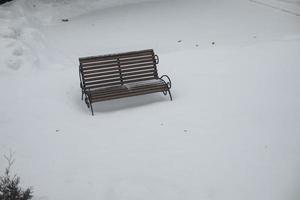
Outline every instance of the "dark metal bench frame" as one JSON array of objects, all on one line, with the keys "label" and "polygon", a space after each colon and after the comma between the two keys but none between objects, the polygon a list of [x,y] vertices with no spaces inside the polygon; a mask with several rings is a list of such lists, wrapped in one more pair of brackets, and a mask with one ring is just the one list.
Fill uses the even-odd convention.
[{"label": "dark metal bench frame", "polygon": [[[137,51],[123,53],[89,57],[85,57],[79,58],[79,71],[80,85],[82,94],[81,99],[85,96],[85,102],[88,108],[91,108],[92,116],[94,113],[92,103],[109,100],[152,93],[161,92],[166,96],[169,92],[170,100],[172,100],[172,96],[170,91],[171,87],[171,80],[166,74],[158,78],[157,65],[159,62],[159,57],[155,55],[153,49]],[[136,85],[137,89],[134,91],[121,89],[129,83],[134,85],[151,80],[157,80],[157,83],[146,83],[143,85]]]}]

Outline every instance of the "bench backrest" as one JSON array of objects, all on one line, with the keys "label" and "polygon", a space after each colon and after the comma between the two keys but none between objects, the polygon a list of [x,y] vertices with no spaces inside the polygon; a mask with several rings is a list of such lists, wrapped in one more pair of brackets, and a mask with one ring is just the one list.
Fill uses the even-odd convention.
[{"label": "bench backrest", "polygon": [[156,65],[158,61],[157,57],[152,49],[146,50],[115,54],[99,56],[79,58],[80,66],[80,71],[83,87],[86,89],[93,89],[101,87],[105,87],[122,85],[128,83],[142,81],[146,80],[157,79],[158,77],[157,69]]}]

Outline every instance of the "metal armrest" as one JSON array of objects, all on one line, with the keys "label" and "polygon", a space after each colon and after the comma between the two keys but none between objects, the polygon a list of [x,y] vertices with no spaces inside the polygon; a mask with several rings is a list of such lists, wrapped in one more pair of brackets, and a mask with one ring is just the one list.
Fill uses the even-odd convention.
[{"label": "metal armrest", "polygon": [[159,59],[158,55],[155,55],[155,63],[158,64],[159,63]]},{"label": "metal armrest", "polygon": [[[166,83],[169,89],[171,88],[171,81],[169,77],[170,76],[164,75],[159,78]],[[166,81],[162,78],[166,78],[169,80]]]}]

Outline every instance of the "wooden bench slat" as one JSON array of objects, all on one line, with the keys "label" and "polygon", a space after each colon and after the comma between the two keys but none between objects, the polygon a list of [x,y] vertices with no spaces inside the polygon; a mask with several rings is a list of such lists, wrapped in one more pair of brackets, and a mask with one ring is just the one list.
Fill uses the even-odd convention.
[{"label": "wooden bench slat", "polygon": [[155,66],[151,63],[147,64],[141,64],[131,65],[125,66],[121,66],[121,70],[123,71],[123,69],[134,69],[132,68],[136,69],[142,67],[148,67],[155,68]]},{"label": "wooden bench slat", "polygon": [[118,60],[117,59],[113,59],[113,60],[102,62],[104,61],[97,61],[86,63],[82,63],[82,67],[85,68],[89,68],[87,67],[94,66],[99,65],[99,66],[103,65],[107,65],[116,64],[116,65],[118,64]]},{"label": "wooden bench slat", "polygon": [[122,68],[131,66],[136,67],[134,66],[139,66],[144,65],[144,66],[146,65],[153,66],[153,61],[151,60],[145,60],[141,61],[137,61],[124,63],[120,63],[120,67]]},{"label": "wooden bench slat", "polygon": [[151,89],[142,89],[134,91],[124,92],[124,91],[117,93],[112,94],[108,94],[92,97],[91,98],[92,102],[94,100],[105,98],[119,96],[128,96],[126,95],[132,96],[132,94],[136,94],[145,92],[146,91],[159,91],[161,92],[165,89],[161,88],[153,88]]},{"label": "wooden bench slat", "polygon": [[106,58],[98,58],[96,59],[83,62],[81,62],[82,66],[87,66],[92,65],[97,63],[102,64],[108,64],[116,62],[119,60],[120,61],[128,61],[132,60],[149,59],[154,59],[154,55],[152,54],[146,54],[142,55],[135,55],[128,57],[122,57]]},{"label": "wooden bench slat", "polygon": [[93,91],[91,92],[96,95],[100,94],[113,93],[118,93],[120,91],[127,90],[131,90],[142,88],[162,87],[166,87],[166,84],[163,82],[156,82],[152,83],[145,83],[133,85],[127,84],[121,86],[117,86],[105,88],[100,88]]},{"label": "wooden bench slat", "polygon": [[154,80],[154,78],[152,77],[147,78],[149,77],[147,77],[145,78],[135,79],[131,80],[127,80],[123,81],[124,84],[129,83],[143,81],[150,80]]},{"label": "wooden bench slat", "polygon": [[112,54],[100,56],[86,57],[79,58],[79,60],[82,64],[84,63],[96,61],[101,61],[110,60],[118,58],[129,58],[145,56],[150,55],[154,55],[154,54],[153,50],[148,50],[146,51],[140,51],[124,53],[116,54]]},{"label": "wooden bench slat", "polygon": [[96,85],[86,86],[86,89],[94,89],[102,87],[103,87],[118,86],[116,85],[121,86],[121,83],[119,82],[112,82],[110,83],[100,84]]},{"label": "wooden bench slat", "polygon": [[150,59],[135,60],[131,60],[124,62],[126,61],[120,61],[120,65],[123,66],[135,64],[147,63],[148,65],[148,63],[152,64],[156,61],[152,59],[152,58]]},{"label": "wooden bench slat", "polygon": [[99,77],[107,75],[118,74],[119,74],[119,70],[113,70],[115,71],[111,71],[100,73],[92,73],[85,75],[84,74],[85,79],[88,79],[94,77]]},{"label": "wooden bench slat", "polygon": [[154,57],[151,55],[145,55],[147,56],[134,57],[130,58],[126,58],[120,59],[116,58],[111,60],[105,61],[99,61],[95,60],[90,62],[84,63],[82,63],[82,67],[84,68],[88,68],[89,66],[93,66],[97,65],[102,66],[114,64],[118,64],[118,61],[123,64],[125,64],[127,62],[144,61],[148,60],[151,61],[155,61]]},{"label": "wooden bench slat", "polygon": [[121,83],[120,78],[112,78],[108,80],[99,80],[101,81],[97,80],[99,81],[90,82],[86,83],[86,86],[96,85],[100,85],[104,83],[119,82]]},{"label": "wooden bench slat", "polygon": [[117,57],[129,57],[133,55],[134,56],[148,54],[152,54],[153,52],[153,50],[151,49],[147,49],[149,50],[134,51],[122,53],[110,54],[94,56],[84,57],[79,58],[80,61],[82,62],[88,60],[94,60],[98,58],[105,58],[109,59],[109,58],[111,59]]},{"label": "wooden bench slat", "polygon": [[132,68],[124,68],[126,69],[122,68],[121,67],[122,74],[126,74],[127,72],[131,72],[146,71],[144,72],[151,70],[156,71],[154,72],[158,71],[152,66],[148,67],[141,67],[130,69]]},{"label": "wooden bench slat", "polygon": [[159,92],[163,92],[162,91],[161,89],[154,89],[150,90],[146,90],[135,92],[128,93],[124,94],[111,96],[105,97],[101,97],[93,99],[92,98],[92,102],[104,101],[106,100],[117,99],[125,97],[128,97],[141,95],[153,93]]},{"label": "wooden bench slat", "polygon": [[156,69],[155,71],[152,67],[152,69],[144,70],[136,71],[136,70],[129,72],[125,72],[127,73],[122,72],[122,77],[130,76],[133,75],[146,74],[151,73],[153,76],[155,72],[156,74]]},{"label": "wooden bench slat", "polygon": [[153,79],[154,73],[148,73],[146,74],[139,75],[125,76],[123,74],[123,81],[137,79],[145,77],[152,77]]},{"label": "wooden bench slat", "polygon": [[106,76],[96,76],[92,78],[85,79],[85,83],[90,83],[88,82],[96,81],[100,79],[107,80],[105,79],[119,78],[121,81],[120,74],[118,73],[115,74]]},{"label": "wooden bench slat", "polygon": [[[104,96],[112,96],[122,93],[126,93],[139,90],[144,90],[147,88],[139,88],[141,89],[130,90],[130,91],[123,89],[112,91],[108,91],[101,93],[92,93],[92,97],[90,98],[96,98]],[[151,87],[155,89],[159,89],[163,90],[165,88],[161,86],[157,86],[159,87]]]},{"label": "wooden bench slat", "polygon": [[116,67],[116,68],[101,69],[97,69],[89,71],[87,71],[83,70],[83,76],[87,75],[88,74],[99,73],[104,72],[115,71],[120,69]]},{"label": "wooden bench slat", "polygon": [[[119,82],[112,82],[108,83],[98,84],[86,86],[86,89],[94,89],[104,87],[117,86],[117,85],[121,86],[122,84]],[[148,78],[146,78],[131,80],[123,81],[123,84],[135,82],[150,80],[154,80],[154,78],[152,77]]]},{"label": "wooden bench slat", "polygon": [[119,58],[120,63],[121,62],[132,61],[143,60],[147,60],[151,59],[153,60],[154,58],[152,54],[148,54],[150,55],[146,55],[134,57],[129,57]]},{"label": "wooden bench slat", "polygon": [[116,68],[120,67],[121,69],[124,68],[128,67],[129,68],[143,66],[154,66],[154,61],[152,60],[139,60],[141,61],[136,61],[117,64],[103,65],[95,65],[87,67],[82,67],[83,71],[88,71],[98,69]]},{"label": "wooden bench slat", "polygon": [[96,63],[97,64],[94,64],[90,66],[86,67],[84,65],[82,69],[85,71],[96,69],[103,69],[108,68],[119,67],[119,65],[120,64],[116,63],[105,65],[100,65]]}]

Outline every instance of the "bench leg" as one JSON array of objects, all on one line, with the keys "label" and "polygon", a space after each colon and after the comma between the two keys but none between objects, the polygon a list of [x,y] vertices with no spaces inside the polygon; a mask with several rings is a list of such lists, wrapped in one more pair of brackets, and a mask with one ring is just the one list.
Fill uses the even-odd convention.
[{"label": "bench leg", "polygon": [[172,102],[172,96],[170,90],[168,88],[169,97],[170,95],[170,99]]},{"label": "bench leg", "polygon": [[92,104],[89,97],[87,95],[85,98],[85,102],[88,108],[91,108],[92,115],[94,115]]},{"label": "bench leg", "polygon": [[85,100],[85,102],[88,108],[90,108],[90,102],[88,97],[86,95]]},{"label": "bench leg", "polygon": [[83,101],[84,92],[82,91],[81,101],[82,99]]},{"label": "bench leg", "polygon": [[93,116],[94,116],[93,107],[92,108],[92,103],[90,103],[91,111]]}]

